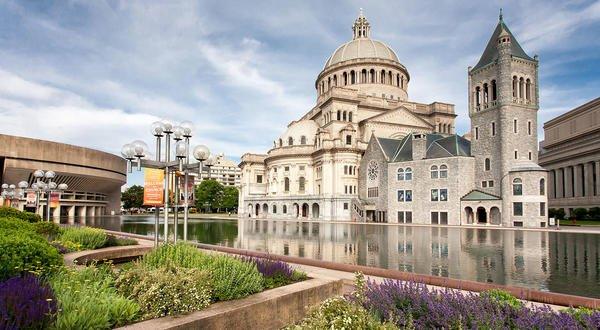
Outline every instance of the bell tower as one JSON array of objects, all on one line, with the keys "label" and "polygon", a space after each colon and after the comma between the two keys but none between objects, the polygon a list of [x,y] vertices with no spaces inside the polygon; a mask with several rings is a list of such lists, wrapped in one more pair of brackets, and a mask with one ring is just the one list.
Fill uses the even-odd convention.
[{"label": "bell tower", "polygon": [[475,188],[501,197],[503,180],[515,161],[531,161],[537,164],[537,111],[539,107],[538,99],[538,57],[530,58],[522,48],[503,20],[502,9],[500,11],[498,23],[478,63],[468,69],[469,95],[469,115],[471,119],[471,143],[472,153],[475,157],[475,176],[478,180],[475,184]]}]

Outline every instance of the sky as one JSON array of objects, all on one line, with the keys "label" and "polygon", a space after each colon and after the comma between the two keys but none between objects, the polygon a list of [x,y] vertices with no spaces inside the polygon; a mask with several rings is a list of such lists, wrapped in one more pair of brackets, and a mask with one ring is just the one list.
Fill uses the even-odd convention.
[{"label": "sky", "polygon": [[[165,118],[175,121],[192,120],[196,129],[191,145],[205,144],[215,153],[222,153],[236,161],[246,152],[265,153],[291,121],[299,118],[316,104],[314,82],[327,59],[338,46],[352,38],[351,27],[361,7],[372,26],[371,37],[391,45],[412,76],[408,86],[409,100],[424,103],[437,101],[455,104],[457,113],[456,130],[461,134],[467,131],[470,123],[467,114],[467,67],[476,65],[497,23],[499,8],[503,8],[504,20],[526,52],[540,57],[540,93],[539,132],[542,139],[544,122],[600,95],[600,1],[388,1],[94,1],[22,1],[0,0],[0,133],[44,139],[83,146],[118,154],[123,144],[140,138],[152,146],[154,141],[149,131],[151,122]],[[127,183],[139,183],[141,175],[134,174]]]}]

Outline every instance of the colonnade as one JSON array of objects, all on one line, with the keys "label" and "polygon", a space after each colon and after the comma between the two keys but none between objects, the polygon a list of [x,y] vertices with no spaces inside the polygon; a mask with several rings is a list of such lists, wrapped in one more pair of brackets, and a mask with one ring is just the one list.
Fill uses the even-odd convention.
[{"label": "colonnade", "polygon": [[600,196],[600,161],[592,161],[555,168],[551,169],[549,173],[549,199],[555,199],[568,198],[585,197]]}]

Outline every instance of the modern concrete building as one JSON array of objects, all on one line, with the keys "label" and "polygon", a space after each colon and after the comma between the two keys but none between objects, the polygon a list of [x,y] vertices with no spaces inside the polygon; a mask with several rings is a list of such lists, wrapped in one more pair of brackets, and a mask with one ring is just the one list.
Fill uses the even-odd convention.
[{"label": "modern concrete building", "polygon": [[[68,185],[68,189],[60,195],[59,206],[51,209],[51,216],[56,217],[76,217],[118,214],[120,210],[121,187],[126,181],[126,163],[124,159],[118,156],[97,150],[49,141],[0,134],[0,183],[16,184],[21,181],[26,181],[30,185],[36,181],[32,173],[38,169],[46,171],[51,170],[55,172],[56,176],[54,180],[57,184],[64,183]],[[27,205],[25,195],[14,203],[21,210],[26,209],[35,213],[35,208]],[[42,195],[37,213],[44,215],[46,211],[46,198]]]},{"label": "modern concrete building", "polygon": [[[222,153],[216,156],[216,163],[210,169],[210,175],[208,167],[203,167],[202,181],[206,180],[210,177],[220,183],[224,186],[231,186],[240,187],[241,177],[241,170],[236,163],[232,160],[225,158],[224,154]],[[200,184],[200,180],[199,177],[196,177],[195,184]]]},{"label": "modern concrete building", "polygon": [[549,170],[549,207],[554,208],[563,208],[568,216],[576,208],[583,208],[600,207],[600,98],[595,99],[549,121],[544,124],[544,139],[541,143],[541,148],[539,157],[540,165]]},{"label": "modern concrete building", "polygon": [[358,198],[352,202],[352,218],[364,221],[429,224],[472,225],[515,227],[545,227],[547,219],[547,172],[537,164],[537,113],[539,106],[537,57],[531,58],[525,53],[501,17],[478,63],[469,69],[469,116],[471,120],[471,141],[455,135],[414,132],[402,138],[390,138],[374,134],[360,163]]}]

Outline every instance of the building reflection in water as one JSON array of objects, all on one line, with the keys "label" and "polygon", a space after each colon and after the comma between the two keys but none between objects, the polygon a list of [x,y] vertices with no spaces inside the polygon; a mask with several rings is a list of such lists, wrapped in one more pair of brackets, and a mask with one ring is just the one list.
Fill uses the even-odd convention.
[{"label": "building reflection in water", "polygon": [[599,253],[600,235],[511,230],[373,225],[239,219],[238,224],[238,238],[234,245],[239,248],[255,250],[278,254],[304,257],[328,261],[362,265],[483,282],[529,287],[541,290],[600,297],[600,258]]}]

